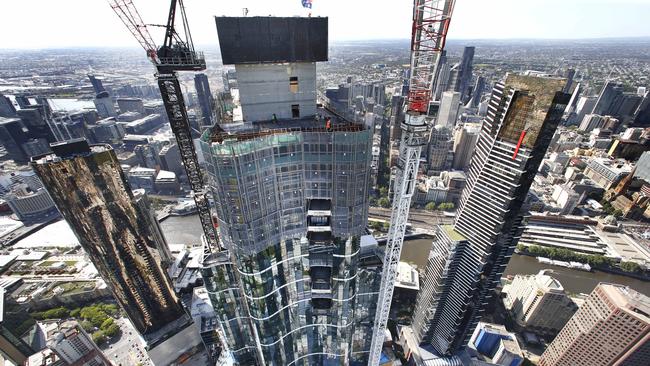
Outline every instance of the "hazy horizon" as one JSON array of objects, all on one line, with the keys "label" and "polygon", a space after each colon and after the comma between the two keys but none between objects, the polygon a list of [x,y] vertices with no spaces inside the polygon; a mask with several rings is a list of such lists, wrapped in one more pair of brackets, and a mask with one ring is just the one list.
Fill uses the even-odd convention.
[{"label": "hazy horizon", "polygon": [[[650,0],[548,0],[541,2],[514,0],[501,0],[497,2],[487,2],[480,0],[457,0],[449,34],[449,40],[571,40],[650,37],[650,29],[647,25],[647,16],[650,12]],[[125,47],[138,45],[104,0],[81,1],[71,0],[48,1],[42,0],[5,1],[0,18],[0,31],[6,35],[0,47],[4,49],[45,49]],[[328,16],[330,42],[409,39],[411,31],[412,0],[398,0],[379,3],[342,0],[313,0],[312,16]],[[186,0],[187,13],[196,45],[216,44],[217,36],[213,15],[241,16],[243,7],[249,8],[249,16],[307,16],[311,11],[302,8],[300,0],[244,0],[226,3],[204,0]],[[157,0],[133,0],[146,24],[164,22],[167,16],[168,2]],[[161,30],[153,27],[150,31],[156,42],[162,40]],[[625,19],[625,25],[621,24],[614,19]]]}]

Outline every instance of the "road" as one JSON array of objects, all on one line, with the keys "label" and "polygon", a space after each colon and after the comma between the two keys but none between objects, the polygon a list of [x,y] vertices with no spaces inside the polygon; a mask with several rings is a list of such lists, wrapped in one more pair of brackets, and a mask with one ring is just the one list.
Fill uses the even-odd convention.
[{"label": "road", "polygon": [[121,332],[120,338],[116,341],[106,344],[101,347],[104,353],[115,366],[131,366],[135,365],[154,366],[144,348],[144,344],[133,327],[126,318],[116,319],[116,323],[120,326]]},{"label": "road", "polygon": [[[455,217],[447,216],[440,212],[431,212],[419,209],[410,209],[409,218],[408,222],[415,228],[420,228],[430,230],[439,224],[452,224]],[[369,207],[369,218],[378,219],[388,221],[390,220],[391,213],[391,209],[376,207]]]}]

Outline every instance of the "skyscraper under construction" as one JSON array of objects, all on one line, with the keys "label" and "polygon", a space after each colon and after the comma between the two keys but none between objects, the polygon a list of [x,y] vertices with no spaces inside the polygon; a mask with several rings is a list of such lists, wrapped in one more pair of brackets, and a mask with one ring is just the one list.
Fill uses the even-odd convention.
[{"label": "skyscraper under construction", "polygon": [[201,142],[216,205],[222,243],[226,250],[212,255],[204,261],[203,276],[229,349],[239,364],[278,365],[366,365],[369,350],[382,263],[375,253],[376,247],[365,235],[368,210],[372,128],[348,121],[316,103],[316,62],[327,60],[327,18],[217,17],[216,21],[223,62],[235,65],[244,122],[231,127],[225,125],[203,135]]},{"label": "skyscraper under construction", "polygon": [[[191,348],[201,344],[197,334],[195,338],[191,329],[192,322],[174,291],[171,281],[164,268],[171,260],[167,245],[156,220],[152,215],[144,192],[133,193],[122,171],[116,155],[110,145],[97,145],[89,146],[85,140],[74,140],[66,143],[53,144],[51,154],[33,158],[32,166],[48,191],[89,257],[138,332],[143,336],[149,348],[162,352],[160,364],[168,364]],[[168,343],[163,347],[155,347],[178,334],[183,334],[184,346],[176,347]],[[152,359],[157,363],[156,352],[150,353]]]},{"label": "skyscraper under construction", "polygon": [[531,184],[559,122],[570,95],[562,92],[566,80],[561,79],[509,74],[504,83],[497,83],[492,93],[487,116],[483,122],[469,171],[467,185],[463,191],[454,226],[438,226],[426,269],[425,280],[418,297],[414,314],[413,329],[418,342],[431,345],[441,355],[453,355],[465,346],[505,268],[522,232],[523,206]]}]

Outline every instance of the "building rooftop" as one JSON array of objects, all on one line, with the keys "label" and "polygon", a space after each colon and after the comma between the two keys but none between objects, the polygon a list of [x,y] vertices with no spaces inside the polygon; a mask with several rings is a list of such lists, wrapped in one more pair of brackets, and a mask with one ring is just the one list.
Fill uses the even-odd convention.
[{"label": "building rooftop", "polygon": [[467,240],[467,238],[461,234],[456,231],[453,226],[454,225],[440,225],[441,229],[444,230],[447,235],[451,240],[458,241],[462,241]]},{"label": "building rooftop", "polygon": [[598,284],[604,292],[610,297],[616,305],[625,311],[645,322],[646,324],[650,324],[650,297],[646,296],[627,286],[605,283]]}]

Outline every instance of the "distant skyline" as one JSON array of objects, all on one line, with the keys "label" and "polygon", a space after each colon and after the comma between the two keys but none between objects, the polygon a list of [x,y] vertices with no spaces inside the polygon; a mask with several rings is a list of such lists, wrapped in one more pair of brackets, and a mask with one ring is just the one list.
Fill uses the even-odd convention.
[{"label": "distant skyline", "polygon": [[[650,0],[549,0],[541,1],[519,0],[457,0],[448,39],[561,39],[650,37],[650,29],[647,25],[647,16],[650,12]],[[104,0],[22,0],[3,2],[0,17],[0,30],[4,36],[0,48],[128,47],[138,45]],[[389,39],[410,39],[412,0],[371,1],[337,0],[313,0],[312,16],[328,16],[330,41]],[[185,0],[193,37],[196,44],[206,45],[217,44],[217,34],[213,15],[241,16],[243,7],[249,8],[249,16],[263,15],[286,16],[308,16],[309,10],[302,8],[300,0],[245,0],[235,1]],[[169,2],[162,0],[133,0],[146,23],[160,24],[166,20]],[[151,32],[156,42],[161,42],[162,34],[159,28],[151,27]]]}]

